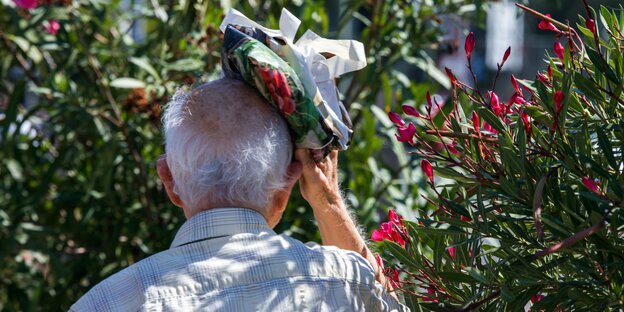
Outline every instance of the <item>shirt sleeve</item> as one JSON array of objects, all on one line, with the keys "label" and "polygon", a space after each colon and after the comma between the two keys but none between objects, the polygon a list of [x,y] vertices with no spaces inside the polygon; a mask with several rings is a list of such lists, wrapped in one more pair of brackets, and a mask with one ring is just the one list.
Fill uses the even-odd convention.
[{"label": "shirt sleeve", "polygon": [[[400,301],[386,291],[384,287],[380,283],[375,280],[372,286],[371,284],[370,293],[364,296],[365,306],[369,309],[375,311],[410,312],[409,308],[399,302]],[[347,255],[348,258],[354,259],[361,265],[366,267],[373,275],[374,280],[374,274],[373,269],[370,263],[358,253],[347,250],[343,250],[334,246],[329,246],[321,245],[315,242],[306,242],[305,245],[312,249],[319,248],[341,253]]]},{"label": "shirt sleeve", "polygon": [[380,301],[384,304],[383,311],[389,311],[396,312],[394,311],[403,312],[409,312],[410,310],[409,308],[399,302],[395,297],[388,293],[385,289],[379,282],[376,282],[372,291],[375,295],[370,297]]}]

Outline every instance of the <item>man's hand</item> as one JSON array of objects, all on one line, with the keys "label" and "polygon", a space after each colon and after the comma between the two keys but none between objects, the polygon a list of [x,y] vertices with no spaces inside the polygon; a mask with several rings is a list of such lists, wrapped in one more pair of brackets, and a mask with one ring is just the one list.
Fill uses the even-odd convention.
[{"label": "man's hand", "polygon": [[334,150],[325,158],[316,163],[315,158],[319,157],[313,153],[317,152],[305,149],[297,149],[295,152],[295,157],[303,166],[303,173],[299,180],[301,193],[305,200],[310,204],[314,211],[332,208],[339,205],[343,205],[338,182],[338,151]]},{"label": "man's hand", "polygon": [[357,252],[370,263],[375,273],[376,279],[389,291],[393,290],[390,284],[383,274],[378,266],[374,256],[367,247],[365,241],[360,235],[354,222],[351,218],[341,196],[338,181],[338,151],[333,151],[325,158],[316,163],[315,151],[304,149],[296,149],[295,157],[303,166],[303,171],[299,181],[302,195],[311,206],[318,224],[323,244]]}]

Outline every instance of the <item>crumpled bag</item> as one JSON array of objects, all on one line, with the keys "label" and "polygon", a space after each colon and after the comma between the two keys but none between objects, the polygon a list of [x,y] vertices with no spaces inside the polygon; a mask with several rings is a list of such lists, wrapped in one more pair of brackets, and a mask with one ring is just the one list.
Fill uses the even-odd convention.
[{"label": "crumpled bag", "polygon": [[[277,109],[286,120],[291,130],[296,148],[320,149],[327,153],[333,149],[346,150],[351,140],[352,124],[344,106],[340,101],[334,79],[345,73],[361,69],[366,65],[364,49],[360,42],[352,40],[331,40],[323,38],[308,30],[296,43],[292,43],[300,21],[286,9],[282,10],[279,30],[264,28],[232,8],[219,27],[224,34],[221,63],[225,76],[242,80],[257,89],[267,101]],[[331,55],[327,59],[324,55]]]}]

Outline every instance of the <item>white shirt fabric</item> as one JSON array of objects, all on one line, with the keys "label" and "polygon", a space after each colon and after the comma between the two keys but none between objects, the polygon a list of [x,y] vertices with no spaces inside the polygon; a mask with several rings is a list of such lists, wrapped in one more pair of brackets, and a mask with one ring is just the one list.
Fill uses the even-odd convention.
[{"label": "white shirt fabric", "polygon": [[374,272],[370,264],[357,253],[311,243],[305,244],[284,235],[278,235],[270,229],[262,215],[255,211],[243,208],[219,208],[201,212],[185,222],[177,234],[170,248],[134,264],[108,278],[94,287],[71,307],[70,311],[304,311],[408,311],[397,300],[384,291],[382,286],[375,281]]}]

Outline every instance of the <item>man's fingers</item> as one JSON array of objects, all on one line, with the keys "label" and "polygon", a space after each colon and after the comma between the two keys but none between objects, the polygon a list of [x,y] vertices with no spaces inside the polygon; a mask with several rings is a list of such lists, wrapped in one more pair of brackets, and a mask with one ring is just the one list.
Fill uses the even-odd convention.
[{"label": "man's fingers", "polygon": [[322,161],[323,159],[324,154],[323,150],[317,149],[313,149],[309,150],[309,152],[311,155],[314,161],[317,162],[317,163]]},{"label": "man's fingers", "polygon": [[312,157],[308,149],[296,149],[295,152],[295,159],[299,161],[303,166],[303,171],[314,170],[316,167],[316,163]]}]

